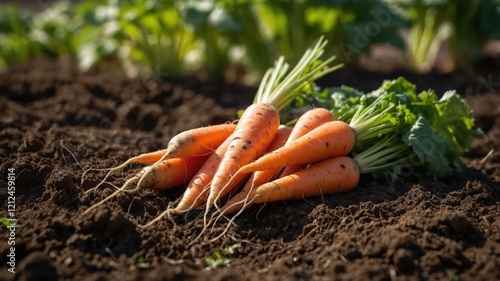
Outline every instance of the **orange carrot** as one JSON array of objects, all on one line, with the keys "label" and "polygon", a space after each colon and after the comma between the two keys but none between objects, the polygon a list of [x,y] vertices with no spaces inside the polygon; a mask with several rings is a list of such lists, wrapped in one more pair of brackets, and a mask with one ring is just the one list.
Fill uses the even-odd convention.
[{"label": "orange carrot", "polygon": [[140,178],[142,173],[145,173],[151,169],[148,176],[142,182],[142,186],[136,186],[136,190],[148,188],[159,190],[163,190],[182,185],[188,183],[210,156],[212,154],[204,154],[206,155],[193,156],[185,158],[172,158],[163,161],[154,166],[154,169],[150,166],[143,168],[143,170],[136,175],[135,178]]},{"label": "orange carrot", "polygon": [[[223,214],[224,210],[228,206],[235,206],[232,208],[237,208],[238,205],[234,205],[244,199],[253,187],[259,186],[267,182],[275,179],[278,174],[280,170],[278,169],[270,169],[268,170],[258,171],[252,174],[252,175],[241,190],[234,196],[229,199],[221,209],[219,212]],[[280,126],[277,135],[270,146],[268,152],[273,151],[283,146],[289,138],[292,131],[292,128],[284,126]]]},{"label": "orange carrot", "polygon": [[[313,196],[328,195],[338,193],[347,192],[351,190],[358,184],[360,177],[360,169],[357,162],[353,158],[343,156],[331,158],[313,164],[305,169],[295,173],[264,184],[253,189],[248,196],[250,202],[254,204],[291,199],[299,199]],[[239,210],[240,208],[229,208],[226,212]],[[242,208],[247,208],[247,206],[243,206]]]},{"label": "orange carrot", "polygon": [[211,184],[209,194],[207,200],[206,214],[214,203],[232,190],[244,177],[234,177],[234,174],[243,166],[251,162],[264,153],[265,153],[275,137],[277,133],[280,122],[279,114],[275,107],[267,103],[254,103],[246,109],[238,122],[226,152],[223,157]]},{"label": "orange carrot", "polygon": [[[299,117],[292,130],[287,140],[285,145],[288,144],[326,122],[334,121],[335,119],[332,113],[326,109],[322,108],[314,108],[307,111]],[[219,210],[220,214],[230,213],[239,208],[246,202],[243,201],[254,187],[257,187],[265,183],[275,179],[280,172],[281,168],[274,168],[276,169],[271,169],[254,172],[252,176],[241,191],[225,203],[226,204]],[[291,166],[285,167],[283,171],[287,171],[290,168],[301,168],[308,164],[298,164]],[[273,151],[284,145],[281,145],[269,150]]]},{"label": "orange carrot", "polygon": [[[233,133],[236,128],[236,124],[223,124],[198,128],[185,131],[177,135],[168,142],[167,151],[153,166],[153,167],[165,159],[174,158],[185,158],[200,155],[210,154],[218,147]],[[149,171],[154,169],[150,169],[144,172],[137,185],[142,186],[142,182],[148,175]]]},{"label": "orange carrot", "polygon": [[191,180],[187,186],[186,190],[176,208],[171,211],[178,214],[190,210],[199,206],[206,200],[210,184],[217,170],[231,140],[229,136],[207,160],[196,174]]},{"label": "orange carrot", "polygon": [[[142,154],[138,156],[129,159],[120,165],[116,167],[108,169],[90,169],[88,170],[101,171],[108,170],[109,172],[99,184],[92,189],[97,189],[109,176],[114,171],[123,168],[132,163],[139,163],[153,165],[169,158],[184,158],[196,155],[200,155],[210,153],[214,150],[233,132],[236,127],[234,124],[220,124],[222,125],[217,125],[198,128],[185,131],[177,135],[170,140],[166,149],[161,150],[154,152]],[[86,192],[92,191],[91,189]],[[83,177],[87,171],[85,171]]]},{"label": "orange carrot", "polygon": [[251,163],[246,165],[239,169],[238,173],[248,173],[256,171],[277,168],[283,168],[290,165],[314,163],[331,157],[347,155],[353,147],[356,139],[354,130],[346,123],[341,121],[332,121],[323,124],[308,133],[277,150],[263,156]]},{"label": "orange carrot", "polygon": [[133,157],[129,159],[119,166],[114,168],[116,169],[120,168],[132,163],[137,163],[151,165],[155,163],[159,160],[160,160],[163,155],[167,152],[167,149],[163,149],[157,151],[146,153],[141,154],[137,156]]},{"label": "orange carrot", "polygon": [[332,113],[328,110],[324,108],[314,108],[307,111],[300,116],[295,124],[287,142],[288,143],[300,137],[319,126],[319,125],[323,124],[327,122],[334,121],[335,119]]},{"label": "orange carrot", "polygon": [[163,190],[184,184],[190,181],[193,176],[200,168],[210,155],[209,153],[204,155],[195,156],[184,158],[173,158],[162,161],[155,165],[145,167],[133,177],[128,180],[119,188],[113,193],[104,199],[88,208],[85,213],[107,201],[136,184],[134,191],[149,188],[159,190]]},{"label": "orange carrot", "polygon": [[169,158],[183,158],[213,152],[218,147],[233,133],[236,128],[236,124],[223,124],[198,128],[185,131],[177,135],[168,142],[167,151],[160,161]]},{"label": "orange carrot", "polygon": [[[335,118],[331,111],[324,108],[314,108],[302,114],[294,126],[292,133],[287,144],[293,141],[314,129],[319,126],[327,122],[334,121]],[[280,172],[279,176],[281,177],[295,172],[304,168],[309,164],[297,164],[295,165],[287,166]]]}]

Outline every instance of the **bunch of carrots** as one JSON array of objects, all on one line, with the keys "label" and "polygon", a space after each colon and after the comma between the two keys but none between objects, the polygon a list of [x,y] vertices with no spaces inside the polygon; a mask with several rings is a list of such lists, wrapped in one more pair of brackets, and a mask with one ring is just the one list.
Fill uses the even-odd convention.
[{"label": "bunch of carrots", "polygon": [[303,88],[310,89],[313,82],[320,77],[342,66],[327,66],[336,58],[320,61],[326,41],[320,39],[316,45],[305,53],[301,61],[290,71],[282,57],[264,76],[252,105],[245,109],[237,122],[192,129],[181,133],[170,140],[166,149],[133,157],[121,165],[111,169],[110,173],[132,163],[147,164],[140,172],[128,180],[112,194],[100,202],[90,207],[87,212],[126,190],[150,188],[161,190],[184,185],[185,191],[179,201],[143,227],[149,226],[166,215],[182,214],[205,205],[205,226],[208,213],[214,209],[218,218],[234,212],[240,213],[253,204],[331,194],[350,191],[358,184],[361,174],[366,173],[388,172],[397,177],[398,169],[415,156],[420,159],[418,166],[426,167],[430,159],[421,153],[414,140],[423,129],[428,137],[436,137],[436,144],[447,146],[433,153],[439,154],[441,163],[435,165],[450,166],[449,158],[454,156],[447,147],[451,147],[460,153],[466,150],[468,146],[455,144],[457,137],[445,129],[441,132],[436,124],[428,124],[427,120],[438,116],[433,110],[438,107],[440,111],[460,107],[462,117],[454,119],[454,126],[461,126],[468,137],[473,133],[470,112],[463,101],[452,94],[445,100],[438,100],[427,94],[423,98],[415,94],[411,84],[403,79],[386,82],[380,90],[367,94],[358,92],[346,87],[333,89],[323,92],[322,106],[312,107],[310,103],[303,107],[303,112],[293,125],[282,125],[280,112],[293,101],[298,99],[305,100]]}]

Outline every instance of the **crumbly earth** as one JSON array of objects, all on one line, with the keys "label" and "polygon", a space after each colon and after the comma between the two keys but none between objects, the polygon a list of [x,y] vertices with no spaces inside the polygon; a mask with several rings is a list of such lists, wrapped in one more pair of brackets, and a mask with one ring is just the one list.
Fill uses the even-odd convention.
[{"label": "crumbly earth", "polygon": [[[97,70],[80,74],[71,62],[42,59],[29,62],[0,75],[0,104],[3,112],[0,117],[0,187],[1,217],[8,217],[8,171],[15,168],[15,216],[18,226],[11,232],[2,227],[0,246],[0,280],[349,280],[500,280],[500,80],[498,65],[485,62],[472,73],[459,72],[446,74],[416,75],[406,72],[374,73],[361,69],[343,69],[320,81],[323,86],[338,86],[343,83],[364,90],[374,89],[385,79],[403,75],[421,89],[434,88],[440,93],[457,88],[474,110],[477,126],[485,132],[471,141],[471,150],[462,158],[467,170],[448,178],[437,181],[415,179],[410,169],[396,182],[363,178],[358,187],[350,193],[254,206],[230,223],[226,235],[211,241],[228,226],[227,220],[220,220],[201,239],[194,240],[204,226],[200,211],[194,211],[185,216],[165,218],[146,230],[136,227],[153,219],[182,194],[182,187],[164,191],[143,190],[133,194],[124,193],[86,214],[81,213],[113,192],[114,187],[108,184],[92,189],[105,177],[106,171],[87,171],[88,168],[109,168],[137,154],[163,149],[170,138],[183,130],[235,120],[237,111],[251,103],[256,88],[216,81],[203,81],[193,78],[177,81],[159,82],[152,79],[128,79],[119,73]],[[106,181],[118,185],[141,167],[135,165],[113,174]],[[15,275],[7,272],[10,250],[7,237],[15,234]],[[209,263],[206,259],[218,256],[220,265]]]}]

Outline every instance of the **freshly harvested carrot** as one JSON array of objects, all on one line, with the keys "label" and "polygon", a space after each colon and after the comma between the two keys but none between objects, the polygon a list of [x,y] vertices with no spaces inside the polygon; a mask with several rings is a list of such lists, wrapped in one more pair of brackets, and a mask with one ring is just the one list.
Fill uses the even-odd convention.
[{"label": "freshly harvested carrot", "polygon": [[126,166],[133,163],[137,163],[142,164],[151,165],[157,162],[163,157],[167,150],[163,149],[164,150],[159,150],[154,152],[146,153],[133,157],[129,159],[123,163],[118,166],[112,168],[98,169],[92,168],[87,170],[83,173],[82,177],[83,179],[88,171],[109,171],[101,182],[93,188],[84,192],[87,193],[98,188],[102,184],[103,184],[113,171],[124,168]]},{"label": "freshly harvested carrot", "polygon": [[138,163],[142,164],[151,165],[155,163],[160,160],[167,151],[167,149],[163,149],[157,151],[146,153],[141,154],[137,156],[133,157],[129,159],[119,166],[118,166],[112,169],[118,169],[126,166],[127,165],[134,163]]},{"label": "freshly harvested carrot", "polygon": [[[294,127],[287,144],[293,141],[314,129],[319,126],[327,122],[335,121],[335,118],[331,111],[324,108],[314,108],[307,111],[301,115]],[[295,172],[304,168],[309,164],[297,164],[295,165],[291,165],[286,167],[280,172],[279,176],[281,177]]]},{"label": "freshly harvested carrot", "polygon": [[223,124],[197,128],[185,131],[177,135],[169,141],[166,150],[167,151],[159,161],[170,158],[182,158],[209,153],[214,151],[218,147],[233,133],[236,128],[235,124],[226,123],[228,124]]},{"label": "freshly harvested carrot", "polygon": [[[326,122],[334,121],[335,119],[333,115],[329,110],[322,108],[314,108],[307,111],[299,117],[288,137],[284,145],[288,144]],[[249,180],[240,192],[228,200],[224,206],[219,211],[222,215],[228,210],[228,213],[232,213],[228,209],[233,209],[235,210],[245,203],[241,200],[246,198],[252,188],[257,187],[276,178],[278,174],[282,174],[283,172],[280,173],[281,168],[273,168],[275,169],[270,169],[254,172]],[[286,172],[289,168],[298,169],[302,169],[306,164],[296,164],[298,165],[289,166],[284,169]],[[284,146],[280,143],[276,143],[274,148],[272,145],[269,151],[273,151]]]},{"label": "freshly harvested carrot", "polygon": [[[360,169],[357,162],[352,158],[345,156],[330,158],[313,164],[305,169],[289,175],[264,184],[253,189],[248,196],[249,202],[254,204],[291,199],[299,199],[313,196],[326,195],[351,191],[358,183],[360,178]],[[248,204],[238,208],[228,208],[225,213],[233,212],[242,208],[247,208]]]},{"label": "freshly harvested carrot", "polygon": [[[271,169],[267,170],[259,171],[254,172],[241,190],[227,201],[223,207],[218,211],[224,215],[224,209],[228,206],[233,206],[238,207],[235,204],[245,199],[247,195],[251,190],[253,188],[275,179],[278,174],[280,170],[278,169]],[[292,128],[284,126],[280,126],[277,135],[270,146],[268,152],[273,151],[283,146],[288,141],[289,137],[292,132]]]},{"label": "freshly harvested carrot", "polygon": [[291,165],[312,163],[329,158],[346,155],[350,152],[354,145],[356,140],[355,133],[347,123],[340,121],[332,121],[323,124],[308,133],[277,150],[263,156],[253,162],[242,167],[238,172],[244,174],[256,171],[269,169],[282,168]]},{"label": "freshly harvested carrot", "polygon": [[[153,165],[169,158],[182,158],[209,153],[216,149],[235,129],[237,125],[227,123],[229,124],[223,124],[198,128],[192,129],[181,133],[172,138],[169,142],[166,149],[140,155],[129,159],[120,165],[116,167],[108,169],[89,169],[96,171],[109,171],[102,181],[95,187],[87,191],[88,192],[99,187],[109,176],[113,171],[124,168],[126,166],[133,163],[138,163],[150,165]],[[86,171],[82,177],[85,175]]]},{"label": "freshly harvested carrot", "polygon": [[185,158],[173,158],[162,161],[153,166],[147,166],[145,167],[133,177],[126,181],[123,185],[110,195],[104,199],[88,208],[85,213],[107,201],[135,185],[137,186],[132,191],[149,188],[159,190],[163,190],[184,184],[190,181],[191,179],[206,161],[210,154],[204,154],[206,155],[193,156]]},{"label": "freshly harvested carrot", "polygon": [[232,190],[244,177],[234,177],[235,173],[243,166],[253,161],[268,150],[268,148],[277,134],[280,123],[279,113],[273,105],[266,103],[254,103],[245,110],[239,121],[226,151],[210,186],[210,189],[206,204],[206,214],[214,203]]},{"label": "freshly harvested carrot", "polygon": [[289,137],[288,143],[300,137],[314,129],[319,126],[327,122],[333,121],[335,120],[334,116],[330,110],[323,108],[313,108],[308,110],[301,115],[297,120]]},{"label": "freshly harvested carrot", "polygon": [[[177,135],[169,141],[166,149],[167,151],[153,166],[153,167],[165,159],[176,158],[184,158],[212,153],[218,147],[233,133],[236,128],[236,124],[223,124],[198,128],[185,131]],[[139,179],[138,186],[142,186],[142,181],[146,178],[149,172],[154,169],[150,169],[144,172],[143,176]]]},{"label": "freshly harvested carrot", "polygon": [[187,186],[186,190],[177,206],[171,211],[177,214],[188,211],[201,205],[206,199],[210,184],[219,166],[223,156],[227,149],[232,138],[228,137],[207,160],[191,180]]}]

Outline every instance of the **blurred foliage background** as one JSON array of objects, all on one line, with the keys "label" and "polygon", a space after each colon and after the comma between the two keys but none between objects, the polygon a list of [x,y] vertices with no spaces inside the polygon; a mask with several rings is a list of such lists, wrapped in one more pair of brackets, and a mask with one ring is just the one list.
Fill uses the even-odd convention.
[{"label": "blurred foliage background", "polygon": [[74,58],[82,72],[99,67],[125,71],[130,76],[146,74],[162,78],[177,78],[195,74],[210,79],[225,78],[229,73],[238,76],[250,74],[259,77],[283,54],[293,66],[307,49],[322,35],[330,42],[325,50],[325,56],[336,56],[336,61],[349,65],[359,65],[363,58],[369,57],[376,46],[385,46],[400,53],[406,68],[414,72],[425,73],[435,70],[438,53],[444,49],[448,59],[441,70],[468,69],[485,56],[484,48],[490,41],[500,39],[500,0],[281,0],[189,0],[183,1],[136,0],[24,1],[3,1],[0,5],[0,69],[6,69],[36,56]]}]

